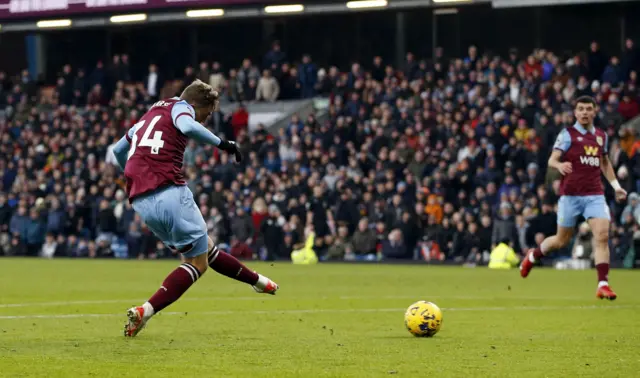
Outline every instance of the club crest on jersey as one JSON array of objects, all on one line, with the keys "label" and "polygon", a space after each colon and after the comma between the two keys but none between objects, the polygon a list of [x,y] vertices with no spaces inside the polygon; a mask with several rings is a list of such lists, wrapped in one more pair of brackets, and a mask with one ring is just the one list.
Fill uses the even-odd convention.
[{"label": "club crest on jersey", "polygon": [[598,145],[602,146],[603,145],[603,141],[602,137],[598,136],[597,135],[596,140],[598,144]]},{"label": "club crest on jersey", "polygon": [[577,137],[577,140],[581,142],[582,140],[583,142],[583,138],[581,137]]}]

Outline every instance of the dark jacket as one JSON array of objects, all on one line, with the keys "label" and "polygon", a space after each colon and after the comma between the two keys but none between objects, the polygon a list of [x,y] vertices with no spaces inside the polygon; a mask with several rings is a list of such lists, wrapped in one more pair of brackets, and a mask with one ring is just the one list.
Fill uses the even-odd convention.
[{"label": "dark jacket", "polygon": [[377,238],[374,230],[368,229],[363,232],[359,231],[359,230],[355,232],[352,238],[351,243],[354,249],[354,253],[362,255],[365,254],[375,253],[376,251]]},{"label": "dark jacket", "polygon": [[232,235],[233,235],[243,242],[252,237],[253,237],[254,231],[253,223],[251,217],[247,215],[240,217],[235,216],[231,220],[231,224],[230,226]]},{"label": "dark jacket", "polygon": [[492,237],[492,243],[497,244],[503,241],[507,240],[517,246],[518,237],[518,233],[516,227],[514,218],[510,216],[506,218],[499,218],[494,220],[494,223]]},{"label": "dark jacket", "polygon": [[392,242],[388,240],[384,240],[382,243],[382,253],[385,258],[400,259],[404,259],[410,257],[407,252],[406,244],[397,242],[392,243]]}]

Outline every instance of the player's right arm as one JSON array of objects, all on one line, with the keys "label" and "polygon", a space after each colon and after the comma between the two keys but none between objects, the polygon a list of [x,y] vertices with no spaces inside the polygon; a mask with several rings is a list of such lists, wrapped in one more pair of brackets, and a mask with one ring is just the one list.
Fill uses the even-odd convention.
[{"label": "player's right arm", "polygon": [[557,169],[563,176],[572,173],[572,166],[570,162],[562,162],[561,159],[563,154],[570,148],[571,144],[571,138],[568,131],[564,128],[558,136],[554,145],[553,150],[550,157],[548,161],[548,166],[552,168]]},{"label": "player's right arm", "polygon": [[238,163],[242,160],[242,156],[235,142],[225,141],[222,140],[217,136],[201,124],[195,120],[195,110],[187,103],[182,101],[177,103],[173,106],[171,114],[174,125],[185,135],[188,137],[203,143],[214,145],[220,149],[234,154]]},{"label": "player's right arm", "polygon": [[202,143],[211,144],[215,146],[219,146],[221,142],[221,139],[195,120],[195,110],[190,105],[183,101],[177,103],[173,106],[171,114],[174,125],[185,135]]}]

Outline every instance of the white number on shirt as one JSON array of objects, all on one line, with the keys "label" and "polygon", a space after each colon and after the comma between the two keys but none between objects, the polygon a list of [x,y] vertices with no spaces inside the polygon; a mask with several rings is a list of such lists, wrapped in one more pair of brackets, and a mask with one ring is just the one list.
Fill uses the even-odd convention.
[{"label": "white number on shirt", "polygon": [[128,159],[133,155],[135,151],[138,146],[143,147],[151,147],[151,154],[158,154],[160,149],[164,146],[164,142],[162,138],[163,131],[155,131],[152,139],[149,137],[154,128],[157,123],[161,118],[161,114],[153,118],[146,129],[138,145],[138,131],[144,127],[145,121],[141,121],[137,123],[134,127],[134,133],[132,138],[131,147],[128,155]]}]

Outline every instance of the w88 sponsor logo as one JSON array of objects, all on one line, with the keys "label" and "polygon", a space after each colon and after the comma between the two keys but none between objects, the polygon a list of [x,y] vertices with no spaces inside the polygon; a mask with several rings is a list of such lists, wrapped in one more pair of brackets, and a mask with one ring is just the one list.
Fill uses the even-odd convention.
[{"label": "w88 sponsor logo", "polygon": [[580,156],[580,161],[583,165],[587,165],[595,167],[599,167],[600,165],[600,159],[599,157],[589,156]]}]

